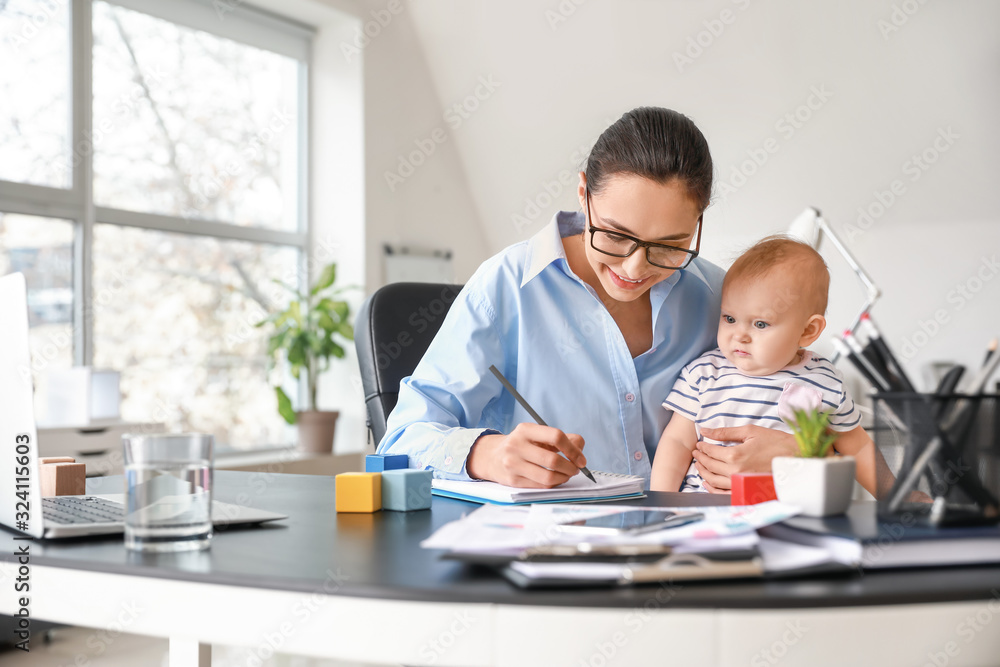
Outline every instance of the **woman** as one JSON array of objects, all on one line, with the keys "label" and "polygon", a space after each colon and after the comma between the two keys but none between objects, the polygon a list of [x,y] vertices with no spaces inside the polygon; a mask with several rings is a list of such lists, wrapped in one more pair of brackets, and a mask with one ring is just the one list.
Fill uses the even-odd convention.
[{"label": "woman", "polygon": [[[715,345],[723,271],[699,257],[703,213],[710,200],[713,166],[706,139],[686,116],[663,108],[638,108],[624,115],[600,136],[589,156],[579,184],[580,213],[561,212],[530,240],[511,246],[483,264],[458,296],[436,337],[411,377],[401,381],[398,404],[390,416],[379,453],[408,454],[411,467],[432,469],[437,476],[454,479],[487,479],[518,487],[550,487],[565,482],[583,467],[649,477],[655,447],[669,415],[661,406],[683,366]],[[708,489],[729,490],[729,474],[738,470],[769,470],[771,456],[794,450],[790,435],[752,428],[707,434],[716,439],[745,441],[742,446],[726,448],[701,443],[695,457]],[[495,364],[550,426],[538,426],[490,373]]]}]

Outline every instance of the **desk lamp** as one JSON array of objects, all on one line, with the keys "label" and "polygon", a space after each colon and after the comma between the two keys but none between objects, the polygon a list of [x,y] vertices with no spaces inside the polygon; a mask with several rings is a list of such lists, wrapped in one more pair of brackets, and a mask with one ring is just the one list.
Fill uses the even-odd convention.
[{"label": "desk lamp", "polygon": [[819,210],[813,207],[809,207],[793,220],[788,229],[788,234],[808,244],[818,251],[824,237],[828,237],[864,285],[867,292],[867,299],[858,315],[848,329],[854,333],[861,321],[862,316],[869,311],[881,295],[881,291],[873,282],[871,278],[860,265],[848,249],[823,217]]}]

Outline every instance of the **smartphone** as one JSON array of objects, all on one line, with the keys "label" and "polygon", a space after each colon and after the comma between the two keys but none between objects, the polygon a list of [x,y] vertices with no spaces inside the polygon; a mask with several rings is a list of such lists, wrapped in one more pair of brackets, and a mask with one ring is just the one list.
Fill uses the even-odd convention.
[{"label": "smartphone", "polygon": [[565,531],[595,535],[603,535],[640,534],[683,525],[703,519],[704,515],[698,512],[676,512],[660,510],[631,509],[618,513],[573,521],[559,525],[559,528]]}]

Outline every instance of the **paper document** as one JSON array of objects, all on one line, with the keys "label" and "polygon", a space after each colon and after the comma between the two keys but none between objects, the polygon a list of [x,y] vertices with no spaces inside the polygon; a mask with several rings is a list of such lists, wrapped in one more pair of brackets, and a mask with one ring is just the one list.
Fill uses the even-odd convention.
[{"label": "paper document", "polygon": [[689,541],[705,542],[731,536],[752,533],[758,528],[786,519],[798,513],[797,508],[774,501],[751,506],[716,506],[692,508],[642,507],[648,509],[687,512],[695,509],[706,517],[696,522],[640,535],[592,536],[583,541],[578,534],[568,533],[558,528],[558,524],[632,509],[636,506],[549,505],[516,506],[486,505],[457,520],[443,526],[421,543],[422,547],[462,552],[499,553],[550,544],[575,544],[585,541],[595,544],[660,544],[679,545]]}]

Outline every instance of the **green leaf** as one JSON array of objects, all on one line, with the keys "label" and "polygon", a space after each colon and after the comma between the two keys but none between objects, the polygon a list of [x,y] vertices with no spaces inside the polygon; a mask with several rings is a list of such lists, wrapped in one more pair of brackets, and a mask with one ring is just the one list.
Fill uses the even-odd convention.
[{"label": "green leaf", "polygon": [[290,424],[295,424],[296,420],[296,415],[290,399],[281,387],[275,387],[278,405],[279,414]]},{"label": "green leaf", "polygon": [[339,319],[343,321],[347,319],[349,314],[349,304],[345,301],[334,301],[336,302],[331,302],[333,311],[337,314]]},{"label": "green leaf", "polygon": [[345,322],[341,322],[337,328],[337,332],[342,336],[348,340],[354,340],[354,332],[353,328],[349,323]]},{"label": "green leaf", "polygon": [[321,312],[318,319],[318,324],[325,332],[330,333],[338,329],[338,324],[334,322],[333,318],[326,312]]},{"label": "green leaf", "polygon": [[309,341],[306,334],[302,333],[295,337],[288,349],[288,362],[292,365],[294,374],[296,367],[307,366],[307,356],[306,352],[309,345]]},{"label": "green leaf", "polygon": [[334,283],[336,275],[336,263],[332,263],[324,268],[317,282],[311,291],[311,294],[314,295],[323,290],[329,287]]}]

